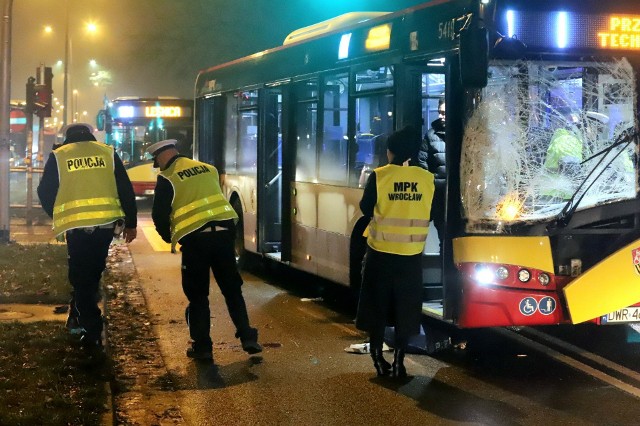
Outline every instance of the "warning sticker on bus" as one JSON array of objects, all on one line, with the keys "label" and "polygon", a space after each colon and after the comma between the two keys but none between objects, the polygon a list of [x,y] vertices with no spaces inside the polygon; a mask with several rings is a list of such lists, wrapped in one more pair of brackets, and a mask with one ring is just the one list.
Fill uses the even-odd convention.
[{"label": "warning sticker on bus", "polygon": [[621,309],[610,313],[601,317],[601,324],[625,323],[636,322],[640,322],[640,306],[634,306]]}]

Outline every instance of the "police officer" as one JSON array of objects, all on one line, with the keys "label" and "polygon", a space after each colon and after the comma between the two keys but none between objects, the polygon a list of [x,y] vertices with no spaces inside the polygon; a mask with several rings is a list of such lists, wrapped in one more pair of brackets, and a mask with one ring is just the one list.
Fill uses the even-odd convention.
[{"label": "police officer", "polygon": [[108,250],[113,238],[116,225],[124,220],[123,236],[127,244],[136,238],[137,210],[132,185],[120,159],[111,147],[96,141],[92,126],[84,123],[74,123],[64,128],[65,140],[63,145],[52,151],[45,165],[37,191],[42,207],[53,220],[53,229],[56,236],[64,233],[67,241],[69,277],[73,290],[67,327],[82,334],[81,341],[85,349],[102,351],[103,345],[101,336],[103,328],[101,311],[98,305],[100,298],[99,282],[106,265]]},{"label": "police officer", "polygon": [[[387,156],[389,164],[375,169],[368,179],[360,205],[363,215],[372,218],[366,232],[368,245],[364,260],[361,292],[356,321],[356,327],[369,333],[371,354],[378,376],[387,375],[391,370],[394,377],[405,377],[404,355],[410,337],[419,332],[422,304],[422,275],[421,258],[428,232],[431,206],[434,190],[434,177],[432,173],[417,166],[408,166],[408,160],[417,154],[421,142],[420,134],[412,127],[408,126],[390,135],[387,141]],[[393,365],[389,364],[381,355],[386,324],[395,324],[395,349]]]},{"label": "police officer", "polygon": [[186,353],[188,357],[199,360],[213,360],[212,341],[210,335],[209,278],[211,269],[225,300],[229,314],[236,328],[236,337],[240,339],[244,351],[250,354],[260,353],[262,349],[257,340],[258,331],[250,326],[247,310],[241,287],[243,282],[236,266],[234,246],[235,222],[239,218],[222,193],[216,167],[181,156],[176,148],[176,140],[164,140],[151,145],[147,150],[154,158],[155,166],[160,168],[155,190],[152,215],[157,232],[166,242],[170,242],[173,251],[177,243],[181,243],[182,259],[182,286],[189,303],[185,313],[192,342]]}]

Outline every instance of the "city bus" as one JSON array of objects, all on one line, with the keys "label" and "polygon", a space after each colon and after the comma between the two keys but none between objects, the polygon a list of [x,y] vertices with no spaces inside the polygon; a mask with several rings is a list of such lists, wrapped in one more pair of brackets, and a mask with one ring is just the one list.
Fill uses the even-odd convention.
[{"label": "city bus", "polygon": [[184,155],[192,156],[193,128],[193,100],[170,97],[142,98],[136,97],[118,97],[111,101],[98,115],[98,128],[105,128],[105,142],[113,146],[122,159],[132,183],[136,196],[145,197],[153,195],[158,170],[153,167],[153,160],[146,150],[148,146],[156,142],[167,139],[177,139],[177,149]]},{"label": "city bus", "polygon": [[638,196],[638,76],[640,72],[640,11],[635,0],[538,2],[527,0],[433,0],[398,12],[354,14],[340,18],[346,25],[321,23],[292,33],[282,45],[200,71],[195,84],[194,156],[219,168],[223,190],[240,217],[235,246],[239,257],[249,252],[357,289],[366,242],[362,234],[368,224],[358,207],[369,172],[384,163],[384,136],[410,123],[426,133],[442,98],[446,103],[446,200],[442,206],[447,221],[441,242],[432,225],[423,254],[424,313],[462,328],[592,323],[613,324],[640,321],[640,200]]}]

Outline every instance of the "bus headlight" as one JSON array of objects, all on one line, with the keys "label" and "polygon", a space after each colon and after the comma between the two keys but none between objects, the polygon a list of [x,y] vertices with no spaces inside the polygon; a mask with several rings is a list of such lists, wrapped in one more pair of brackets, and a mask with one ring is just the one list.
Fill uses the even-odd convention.
[{"label": "bus headlight", "polygon": [[475,270],[475,275],[474,277],[479,283],[484,285],[492,283],[494,278],[494,274],[490,268],[484,265],[476,265]]},{"label": "bus headlight", "polygon": [[504,280],[508,278],[509,274],[509,272],[507,268],[503,266],[501,266],[497,268],[495,273],[497,278],[501,280]]},{"label": "bus headlight", "polygon": [[529,281],[531,277],[531,275],[529,271],[525,269],[521,269],[518,273],[518,280],[521,282],[525,283]]},{"label": "bus headlight", "polygon": [[538,276],[538,279],[541,285],[546,286],[549,284],[550,280],[550,278],[548,274],[544,273],[540,273]]}]

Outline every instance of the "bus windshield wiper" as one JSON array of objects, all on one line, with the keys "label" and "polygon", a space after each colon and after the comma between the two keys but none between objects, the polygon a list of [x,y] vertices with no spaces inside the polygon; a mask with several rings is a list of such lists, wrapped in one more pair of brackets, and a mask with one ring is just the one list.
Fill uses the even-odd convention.
[{"label": "bus windshield wiper", "polygon": [[[582,165],[595,158],[601,156],[600,160],[597,163],[588,173],[580,184],[576,189],[559,214],[553,224],[558,227],[566,227],[569,223],[578,206],[586,194],[593,185],[619,155],[624,152],[628,145],[638,137],[637,131],[632,132],[625,132],[619,137],[617,141],[586,159],[580,163]],[[620,145],[624,145],[605,165],[582,193],[580,197],[576,199],[576,196],[580,193],[582,189],[593,174],[604,161],[612,150]]]}]

